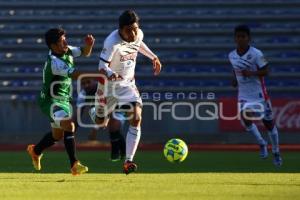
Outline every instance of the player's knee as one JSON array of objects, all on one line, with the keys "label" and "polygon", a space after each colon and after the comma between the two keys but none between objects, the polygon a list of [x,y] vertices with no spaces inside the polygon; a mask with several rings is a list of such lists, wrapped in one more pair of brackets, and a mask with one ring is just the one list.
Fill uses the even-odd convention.
[{"label": "player's knee", "polygon": [[130,121],[130,125],[135,127],[139,127],[141,123],[142,119],[142,116],[140,115],[135,115]]},{"label": "player's knee", "polygon": [[121,127],[121,122],[118,120],[112,118],[112,120],[111,118],[108,124],[108,126],[109,132],[113,132],[120,131]]},{"label": "player's knee", "polygon": [[65,131],[71,132],[75,132],[75,127],[76,127],[74,122],[71,120],[62,120],[60,124],[62,129]]},{"label": "player's knee", "polygon": [[64,134],[63,130],[56,128],[52,128],[52,136],[54,140],[58,141],[62,139],[63,138],[63,134]]},{"label": "player's knee", "polygon": [[265,127],[270,131],[272,131],[274,126],[273,120],[266,120],[264,119],[262,120]]},{"label": "player's knee", "polygon": [[96,117],[95,121],[96,125],[103,128],[107,127],[109,119],[107,117],[105,118]]},{"label": "player's knee", "polygon": [[52,135],[53,139],[56,141],[60,141],[63,137],[63,135]]}]

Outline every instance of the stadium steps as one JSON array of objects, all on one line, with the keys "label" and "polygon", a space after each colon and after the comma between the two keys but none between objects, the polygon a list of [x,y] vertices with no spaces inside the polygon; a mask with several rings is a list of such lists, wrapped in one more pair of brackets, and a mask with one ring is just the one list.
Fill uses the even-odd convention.
[{"label": "stadium steps", "polygon": [[[116,22],[117,17],[122,10],[129,7],[136,9],[141,16],[142,26],[146,36],[145,40],[148,44],[160,57],[165,68],[158,80],[165,80],[160,87],[145,86],[141,89],[157,91],[168,89],[174,91],[179,90],[206,89],[192,84],[187,87],[179,87],[175,84],[171,87],[167,87],[168,83],[173,84],[169,80],[209,79],[210,80],[231,78],[230,67],[226,54],[234,48],[232,35],[233,27],[238,23],[248,23],[252,29],[255,46],[262,49],[270,63],[271,74],[270,81],[275,80],[273,84],[280,79],[286,83],[286,87],[278,85],[269,89],[273,91],[298,90],[289,79],[297,78],[299,74],[297,69],[300,62],[299,42],[300,24],[300,0],[294,0],[289,1],[277,0],[266,1],[256,0],[208,1],[201,0],[189,1],[178,0],[144,1],[88,1],[82,2],[69,0],[62,2],[57,0],[41,1],[34,0],[28,1],[15,0],[11,1],[0,0],[0,37],[5,39],[0,42],[0,80],[16,80],[34,81],[40,78],[47,51],[43,41],[43,33],[52,25],[61,25],[66,28],[70,37],[70,44],[81,45],[83,36],[89,31],[95,35],[97,42],[93,55],[88,59],[79,59],[77,63],[79,68],[92,70],[97,68],[98,62],[98,57],[104,37],[117,26]],[[137,69],[137,78],[145,82],[152,78],[151,67],[151,62],[141,57],[137,65],[146,69]],[[0,88],[1,93],[17,90],[21,93],[39,90],[39,88],[26,85],[18,86],[19,82],[15,82],[16,86]],[[235,91],[221,84],[210,88],[208,81],[204,84],[208,90]],[[189,66],[198,66],[188,70],[183,69]],[[214,66],[210,72],[207,66]],[[224,68],[224,66],[228,66],[228,71]],[[9,71],[9,66],[14,69]],[[182,68],[173,66],[182,66]]]},{"label": "stadium steps", "polygon": [[74,9],[91,8],[120,8],[122,9],[130,7],[137,7],[139,6],[145,8],[153,7],[156,8],[161,8],[165,7],[169,8],[192,7],[200,6],[201,7],[213,7],[217,8],[224,7],[236,8],[245,7],[255,7],[262,8],[267,6],[274,7],[287,7],[300,6],[300,2],[297,0],[282,1],[278,0],[267,1],[257,0],[252,0],[221,1],[213,1],[197,0],[193,1],[189,0],[188,1],[180,0],[172,0],[156,1],[152,0],[148,1],[135,1],[129,0],[125,2],[120,0],[110,1],[100,0],[96,2],[94,1],[87,1],[83,2],[77,1],[63,1],[65,2],[57,1],[30,1],[32,2],[24,1],[17,1],[17,4],[12,1],[8,2],[4,0],[0,0],[0,4],[2,8],[39,8],[43,7],[51,9],[49,8],[65,7]]},{"label": "stadium steps", "polygon": [[[221,29],[223,30],[217,29],[214,30],[210,29],[202,29],[200,30],[176,30],[176,32],[173,31],[175,30],[149,30],[148,29],[147,34],[154,36],[154,35],[165,36],[185,35],[186,36],[201,36],[208,35],[212,36],[212,35],[216,36],[221,35],[225,35],[232,36],[234,30],[230,29]],[[300,32],[300,27],[296,29],[261,29],[257,29],[253,31],[253,34],[257,36],[264,35],[273,35],[277,34],[292,35],[299,34]],[[44,35],[45,31],[46,30],[35,30],[37,31],[29,30],[31,31],[23,30],[16,30],[14,31],[1,31],[0,34],[1,37],[13,36],[32,37],[40,37]],[[69,35],[73,37],[85,36],[88,32],[85,30],[77,30],[79,31],[69,32]],[[96,30],[92,32],[96,36],[103,36],[108,34],[108,30]]]},{"label": "stadium steps", "polygon": [[[171,45],[169,44],[152,44],[152,43],[148,45],[150,46],[151,44],[151,49],[161,51],[165,51],[165,50],[169,51],[186,50],[202,50],[207,51],[226,50],[231,50],[235,48],[233,44],[224,43],[220,44],[200,44],[196,46],[192,46],[191,44],[187,43],[180,43]],[[28,51],[36,53],[37,52],[47,52],[47,50],[45,50],[45,44],[38,43],[32,44],[22,44],[23,42],[19,44],[12,44],[8,46],[2,45],[4,46],[0,46],[0,51],[3,52],[12,52],[10,51],[17,52],[26,52]],[[298,47],[299,49],[299,44],[292,44],[288,43],[282,44],[276,44],[260,43],[256,45],[256,46],[261,49],[266,50],[272,50],[276,49],[285,50],[297,50]],[[102,46],[97,45],[93,49],[94,52],[98,53],[102,50]]]},{"label": "stadium steps", "polygon": [[[188,73],[176,72],[172,73],[168,72],[168,73],[163,72],[158,76],[154,78],[157,79],[161,79],[165,80],[172,79],[176,79],[180,78],[184,80],[184,79],[197,78],[201,79],[222,78],[231,78],[233,74],[229,73],[215,72],[214,73],[208,72]],[[13,80],[15,79],[20,80],[24,80],[31,79],[29,80],[39,79],[39,81],[42,77],[42,73],[41,72],[37,73],[31,73],[18,72],[14,73],[0,73],[0,80]],[[285,72],[281,72],[279,73],[271,73],[271,75],[267,78],[278,79],[284,79],[299,78],[300,76],[300,72],[289,73],[289,72],[283,73]],[[139,79],[153,79],[153,75],[151,71],[150,73],[136,73],[136,78]],[[92,71],[91,69],[87,69],[86,71]]]},{"label": "stadium steps", "polygon": [[[65,22],[69,23],[74,22],[86,22],[97,21],[98,23],[110,21],[114,21],[116,18],[116,16],[79,16],[75,15],[73,16],[66,16],[62,19],[56,17],[42,16],[37,17],[39,18],[28,16],[12,17],[6,18],[8,17],[0,17],[0,22],[21,22],[25,23],[32,22],[30,23],[37,22],[57,22],[61,23]],[[182,22],[199,22],[203,21],[207,22],[212,21],[237,21],[236,16],[213,16],[209,15],[205,16],[198,16],[192,15],[178,16],[170,15],[168,16],[160,16],[158,21],[163,22],[177,21],[179,20]],[[269,15],[261,16],[245,15],[239,17],[239,20],[244,22],[252,22],[257,20],[268,21],[287,21],[291,22],[293,21],[298,22],[300,19],[300,14],[294,15],[274,16],[274,13]],[[144,16],[143,19],[144,23],[150,22],[154,22],[158,20],[157,16]]]},{"label": "stadium steps", "polygon": [[[182,65],[191,64],[197,65],[214,64],[218,64],[222,65],[226,64],[229,65],[229,61],[225,58],[201,59],[193,58],[195,59],[186,59],[186,60],[175,58],[177,59],[168,60],[168,58],[164,58],[167,60],[163,60],[163,64],[166,66],[173,64],[184,64]],[[38,65],[43,66],[45,61],[45,59],[24,58],[25,59],[19,60],[11,58],[10,59],[4,58],[0,60],[0,65],[14,65],[18,65],[22,66],[27,65],[32,65],[36,66]],[[287,58],[283,59],[279,58],[273,58],[271,59],[267,59],[273,64],[299,64],[300,62],[300,58]],[[83,58],[79,58],[76,62],[78,66],[90,65],[89,66],[93,65],[98,66],[98,60],[92,59]],[[147,64],[151,65],[148,60],[141,59],[140,65],[141,64]]]}]

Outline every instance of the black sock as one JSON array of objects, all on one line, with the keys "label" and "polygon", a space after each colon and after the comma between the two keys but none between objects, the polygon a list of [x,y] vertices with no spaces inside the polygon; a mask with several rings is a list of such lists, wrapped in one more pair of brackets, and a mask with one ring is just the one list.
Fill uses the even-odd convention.
[{"label": "black sock", "polygon": [[119,143],[121,156],[122,158],[126,156],[126,142],[123,135],[121,134],[120,133],[120,138]]},{"label": "black sock", "polygon": [[64,134],[64,143],[66,151],[69,157],[71,168],[76,160],[77,162],[76,153],[76,147],[74,133],[65,131]]},{"label": "black sock", "polygon": [[35,144],[34,151],[37,155],[39,155],[47,148],[55,144],[56,140],[52,137],[52,132],[49,132],[45,134],[45,135],[40,141],[36,146]]},{"label": "black sock", "polygon": [[125,143],[124,139],[120,132],[121,131],[113,131],[115,132],[110,132],[111,148],[111,149],[112,154],[119,154],[121,153],[122,155],[122,148],[126,145],[122,143]]}]

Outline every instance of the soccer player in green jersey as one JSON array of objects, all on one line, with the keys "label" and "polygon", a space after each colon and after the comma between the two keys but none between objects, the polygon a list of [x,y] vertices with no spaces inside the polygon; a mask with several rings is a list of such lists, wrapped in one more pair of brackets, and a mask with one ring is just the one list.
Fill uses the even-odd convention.
[{"label": "soccer player in green jersey", "polygon": [[69,157],[71,168],[71,173],[74,175],[78,175],[87,172],[88,168],[80,163],[80,162],[76,157],[76,148],[74,136],[75,130],[75,124],[72,119],[72,108],[70,101],[72,94],[71,88],[72,86],[72,79],[76,79],[81,75],[86,73],[75,70],[73,58],[84,56],[86,57],[90,55],[95,41],[92,35],[87,35],[85,38],[85,44],[83,48],[75,47],[68,45],[66,38],[66,34],[64,30],[60,28],[54,28],[47,31],[45,35],[45,41],[50,51],[43,70],[43,85],[38,99],[38,103],[43,113],[49,117],[51,124],[52,132],[45,135],[37,145],[28,145],[27,150],[32,159],[33,165],[36,170],[41,170],[41,164],[42,152],[47,148],[53,145],[64,137],[65,148]]}]

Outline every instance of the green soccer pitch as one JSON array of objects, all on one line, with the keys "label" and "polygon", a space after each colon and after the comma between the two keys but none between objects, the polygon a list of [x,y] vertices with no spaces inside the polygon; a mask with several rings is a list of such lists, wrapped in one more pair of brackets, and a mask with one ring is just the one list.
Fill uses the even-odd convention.
[{"label": "green soccer pitch", "polygon": [[121,173],[122,162],[109,162],[109,152],[103,151],[80,151],[78,155],[82,162],[89,166],[89,173],[79,176],[73,177],[69,172],[66,152],[46,152],[43,158],[41,172],[35,172],[32,167],[30,157],[25,152],[0,152],[0,200],[22,200],[26,199],[37,200],[81,199],[85,200],[108,199],[112,200],[119,199],[156,199],[186,199],[190,200],[197,199],[272,199],[300,199],[300,159],[299,152],[282,152],[283,165],[280,169],[273,166],[271,156],[266,160],[261,160],[256,152],[236,152],[232,151],[224,152],[214,151],[210,152],[204,151],[191,151],[184,162],[179,164],[168,163],[163,156],[162,151],[138,151],[136,158],[138,165],[138,173],[127,175]]}]

